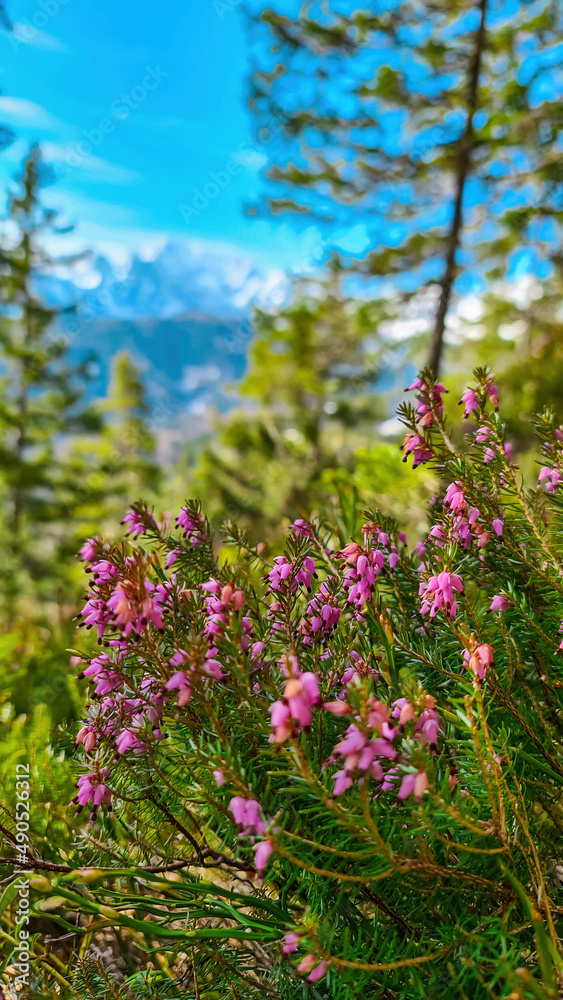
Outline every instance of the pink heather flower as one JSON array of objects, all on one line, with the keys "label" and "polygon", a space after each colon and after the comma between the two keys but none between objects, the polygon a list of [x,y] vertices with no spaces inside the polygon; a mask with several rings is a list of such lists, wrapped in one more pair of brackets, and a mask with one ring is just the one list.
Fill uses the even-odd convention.
[{"label": "pink heather flower", "polygon": [[156,522],[152,513],[147,510],[142,514],[130,509],[127,513],[121,523],[130,525],[125,535],[131,535],[135,539],[145,531],[148,525],[156,529]]},{"label": "pink heather flower", "polygon": [[264,840],[254,846],[255,856],[255,863],[258,874],[262,874],[266,868],[270,857],[273,852],[272,844],[268,840]]},{"label": "pink heather flower", "polygon": [[466,420],[470,417],[471,413],[478,411],[479,407],[478,397],[476,391],[472,389],[468,389],[463,395],[458,405],[464,404],[465,407],[463,415],[463,419]]},{"label": "pink heather flower", "polygon": [[422,745],[431,744],[436,744],[439,731],[439,718],[434,706],[434,700],[431,696],[427,696],[427,706],[421,714],[415,725],[415,732],[419,740]]},{"label": "pink heather flower", "polygon": [[179,513],[176,519],[178,527],[183,529],[184,537],[188,536],[194,548],[206,539],[205,528],[205,523],[201,514],[192,512],[187,508],[182,508]]},{"label": "pink heather flower", "polygon": [[514,456],[514,446],[510,441],[506,441],[504,449],[505,451],[505,455],[508,461],[512,463]]},{"label": "pink heather flower", "polygon": [[260,805],[255,799],[245,799],[239,796],[237,796],[230,800],[229,806],[234,818],[236,824],[240,829],[241,835],[246,836],[253,836],[257,834],[264,834],[265,830],[264,823],[260,815]]},{"label": "pink heather flower", "polygon": [[344,768],[335,773],[333,795],[338,796],[351,786],[355,777],[361,777],[368,773],[377,780],[382,780],[384,776],[380,761],[394,760],[398,755],[391,743],[395,737],[397,730],[389,725],[387,708],[381,702],[373,701],[367,727],[382,734],[371,740],[366,732],[362,732],[354,722],[348,727],[345,738],[335,746],[331,760],[340,757],[344,759]]},{"label": "pink heather flower", "polygon": [[320,641],[330,635],[339,622],[341,611],[337,605],[336,598],[330,594],[327,583],[323,582],[314,598],[310,601],[300,624],[298,630],[304,637],[303,641],[306,646],[314,640]]},{"label": "pink heather flower", "polygon": [[132,750],[136,753],[142,753],[147,749],[145,743],[139,739],[136,733],[130,729],[123,729],[116,738],[116,746],[119,753],[122,754],[126,753],[128,750]]},{"label": "pink heather flower", "polygon": [[156,586],[145,579],[134,594],[127,581],[117,586],[106,603],[107,608],[113,612],[113,623],[122,628],[125,637],[133,631],[139,635],[150,621],[159,630],[163,630],[162,611],[162,606],[169,598],[169,594],[163,585]]},{"label": "pink heather flower", "polygon": [[441,525],[434,525],[431,529],[429,533],[429,539],[432,538],[437,546],[442,549],[447,538]]},{"label": "pink heather flower", "polygon": [[220,663],[215,659],[211,657],[207,657],[204,661],[203,668],[205,672],[215,679],[219,681],[223,679],[223,672]]},{"label": "pink heather flower", "polygon": [[345,559],[348,564],[352,565],[356,563],[363,550],[360,544],[353,542],[351,542],[342,549],[340,553],[340,556]]},{"label": "pink heather flower", "polygon": [[424,384],[419,375],[410,386],[406,387],[405,391],[414,391],[422,388]]},{"label": "pink heather flower", "polygon": [[352,710],[346,702],[341,700],[340,700],[323,703],[323,709],[336,716],[343,716],[350,713]]},{"label": "pink heather flower", "polygon": [[418,556],[421,560],[427,553],[427,549],[425,543],[422,541],[418,541],[414,546],[413,550]]},{"label": "pink heather flower", "polygon": [[109,768],[103,767],[96,773],[81,776],[78,780],[77,784],[78,790],[75,800],[81,807],[91,802],[93,806],[92,812],[94,816],[101,804],[111,805],[111,792],[105,783],[109,777]]},{"label": "pink heather flower", "polygon": [[79,731],[76,737],[76,744],[82,743],[87,754],[93,749],[96,744],[97,740],[96,729],[90,725],[84,725]]},{"label": "pink heather flower", "polygon": [[288,678],[285,687],[283,699],[270,706],[271,722],[274,729],[270,741],[275,743],[282,742],[294,732],[298,732],[301,728],[310,726],[312,719],[312,709],[323,705],[317,676],[311,672],[300,673],[298,670]]},{"label": "pink heather flower", "polygon": [[290,678],[287,683],[285,688],[284,697],[287,701],[291,716],[301,727],[306,727],[310,725],[312,720],[312,707],[313,701],[306,689],[298,678]]},{"label": "pink heather flower", "polygon": [[182,549],[176,548],[171,550],[168,554],[166,561],[166,568],[169,568],[182,554]]},{"label": "pink heather flower", "polygon": [[503,522],[500,518],[495,518],[492,522],[492,526],[497,536],[502,537],[503,533]]},{"label": "pink heather flower", "polygon": [[315,562],[310,556],[306,556],[302,561],[301,565],[292,563],[284,556],[279,556],[274,559],[274,566],[268,575],[268,578],[270,583],[269,592],[276,591],[284,591],[287,585],[286,582],[292,576],[292,591],[295,591],[298,585],[303,584],[309,591],[311,587],[311,578],[316,575]]},{"label": "pink heather flower", "polygon": [[403,800],[413,793],[418,800],[420,800],[429,786],[428,777],[424,771],[420,771],[415,774],[411,773],[405,775],[402,780],[398,795],[399,800]]},{"label": "pink heather flower", "polygon": [[394,707],[392,714],[392,716],[399,719],[399,723],[403,725],[414,718],[415,714],[414,708],[407,698],[402,698],[397,700],[393,703]]},{"label": "pink heather flower", "polygon": [[315,954],[311,953],[302,959],[297,971],[301,973],[307,973],[311,971],[317,962],[317,958]]},{"label": "pink heather flower", "polygon": [[272,742],[279,743],[284,742],[291,734],[292,729],[291,720],[291,712],[288,704],[283,701],[277,701],[270,706],[269,711],[271,715],[271,722],[274,732],[270,738]]},{"label": "pink heather flower", "polygon": [[404,545],[407,545],[407,537],[405,533],[399,530],[398,534],[398,538],[400,542]]},{"label": "pink heather flower", "polygon": [[474,444],[484,444],[487,440],[491,433],[490,428],[486,427],[479,427],[475,434]]},{"label": "pink heather flower", "polygon": [[463,585],[459,575],[443,571],[437,576],[432,576],[426,585],[422,582],[419,589],[421,600],[421,611],[422,615],[429,613],[431,618],[435,617],[439,610],[443,610],[453,620],[457,612],[457,603],[453,592],[463,593]]},{"label": "pink heather flower", "polygon": [[284,954],[288,954],[296,950],[299,946],[301,935],[295,932],[289,932],[284,935],[284,945],[282,950]]},{"label": "pink heather flower", "polygon": [[477,678],[481,680],[485,678],[487,672],[494,664],[494,652],[492,648],[489,644],[480,644],[474,648],[474,653],[470,656],[468,650],[464,651],[464,658],[467,662],[467,665]]},{"label": "pink heather flower", "polygon": [[463,484],[459,481],[455,481],[448,486],[444,499],[444,506],[453,511],[464,510],[466,503]]},{"label": "pink heather flower", "polygon": [[243,590],[235,590],[232,596],[232,600],[233,606],[235,611],[239,612],[245,603],[245,596]]},{"label": "pink heather flower", "polygon": [[413,469],[419,465],[427,463],[433,457],[433,453],[425,441],[420,435],[409,432],[406,435],[402,445],[400,446],[404,453],[403,461],[406,462],[409,454],[413,452]]},{"label": "pink heather flower", "polygon": [[294,521],[290,526],[290,530],[293,530],[298,537],[301,536],[310,538],[314,538],[313,532],[311,528],[307,522],[304,519],[300,518]]},{"label": "pink heather flower", "polygon": [[[412,383],[412,388],[420,390],[417,400],[417,415],[420,422],[423,426],[427,427],[431,425],[434,419],[433,406],[440,416],[443,414],[443,405],[441,395],[447,391],[443,385],[439,383],[435,383],[433,387],[427,386],[420,377]],[[412,391],[410,387],[407,391]]]},{"label": "pink heather flower", "polygon": [[245,821],[246,811],[246,800],[238,796],[232,799],[229,805],[229,808],[233,814],[235,822],[238,826],[243,826]]},{"label": "pink heather flower", "polygon": [[191,699],[193,691],[190,681],[186,673],[182,671],[178,671],[171,677],[165,685],[166,690],[178,690],[178,704],[181,708]]},{"label": "pink heather flower", "polygon": [[95,561],[97,553],[97,540],[90,537],[80,549],[78,554],[84,562],[91,563]]},{"label": "pink heather flower", "polygon": [[497,411],[499,407],[499,400],[498,389],[496,385],[491,381],[494,376],[491,376],[489,380],[487,380],[488,386],[488,394],[492,404]]},{"label": "pink heather flower", "polygon": [[563,476],[558,468],[546,466],[541,469],[539,474],[538,485],[547,480],[546,487],[546,492],[551,493],[555,493],[560,482],[563,481]]},{"label": "pink heather flower", "polygon": [[310,982],[315,982],[319,980],[324,977],[327,973],[329,968],[329,962],[325,961],[321,961],[311,972],[308,978]]},{"label": "pink heather flower", "polygon": [[90,677],[94,678],[95,687],[94,692],[97,696],[105,695],[118,688],[123,684],[123,676],[115,669],[120,665],[113,660],[105,653],[102,653],[91,660],[89,664],[78,677]]},{"label": "pink heather flower", "polygon": [[489,610],[492,611],[505,611],[509,609],[511,605],[506,598],[502,595],[494,595]]},{"label": "pink heather flower", "polygon": [[217,787],[219,787],[225,783],[225,779],[223,771],[218,769],[212,771],[212,774],[216,783]]},{"label": "pink heather flower", "polygon": [[108,582],[112,582],[118,577],[119,573],[118,569],[111,561],[104,559],[95,562],[91,567],[91,572],[97,583]]},{"label": "pink heather flower", "polygon": [[335,781],[333,791],[333,796],[339,796],[353,784],[353,779],[351,774],[348,774],[344,769],[334,773],[334,779]]}]

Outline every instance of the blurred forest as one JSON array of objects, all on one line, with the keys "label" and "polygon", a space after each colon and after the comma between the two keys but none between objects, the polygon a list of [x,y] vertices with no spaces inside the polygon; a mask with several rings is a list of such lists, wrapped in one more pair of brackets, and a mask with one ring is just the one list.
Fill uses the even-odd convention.
[{"label": "blurred forest", "polygon": [[[95,358],[73,364],[60,329],[60,311],[38,292],[38,284],[57,264],[44,247],[46,234],[59,231],[55,214],[42,208],[42,190],[54,178],[38,147],[31,148],[11,190],[0,234],[0,486],[4,509],[0,537],[0,743],[4,766],[15,754],[25,728],[31,746],[50,744],[53,767],[66,771],[68,748],[56,733],[60,722],[78,717],[81,695],[73,677],[96,638],[74,628],[81,587],[77,551],[91,535],[114,534],[130,503],[144,497],[161,521],[174,516],[185,498],[199,496],[216,524],[236,517],[256,541],[281,535],[291,521],[323,511],[347,523],[356,500],[394,515],[414,540],[424,528],[422,511],[436,484],[423,468],[407,480],[392,410],[399,399],[390,373],[408,380],[426,362],[458,388],[447,397],[446,412],[455,441],[464,441],[464,427],[458,403],[474,365],[487,365],[496,373],[517,459],[525,476],[535,476],[530,453],[534,414],[546,405],[561,411],[563,370],[563,258],[561,253],[563,114],[551,73],[562,37],[561,9],[557,3],[438,0],[411,0],[359,10],[344,0],[339,4],[305,3],[295,18],[268,8],[258,13],[249,28],[257,55],[248,90],[258,136],[274,118],[283,123],[283,152],[265,168],[263,201],[245,207],[251,215],[274,214],[321,227],[325,257],[316,274],[296,280],[290,297],[277,309],[256,309],[246,375],[234,389],[237,404],[216,422],[213,434],[191,444],[174,468],[157,467],[155,429],[140,370],[126,353],[116,355],[108,398],[87,404],[83,397]],[[46,857],[50,835],[70,838],[66,812],[69,784],[42,773],[56,801],[33,822]],[[345,228],[355,233],[358,251],[337,252],[330,235]]]}]

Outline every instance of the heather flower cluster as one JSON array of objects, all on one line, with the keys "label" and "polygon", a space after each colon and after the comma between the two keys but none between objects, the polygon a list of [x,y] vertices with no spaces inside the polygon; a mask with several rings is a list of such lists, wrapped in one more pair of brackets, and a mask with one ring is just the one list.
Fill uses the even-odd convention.
[{"label": "heather flower cluster", "polygon": [[413,454],[413,469],[422,464],[426,464],[434,457],[434,453],[428,431],[443,418],[444,409],[442,397],[447,391],[444,386],[423,374],[416,379],[405,391],[416,391],[417,406],[412,418],[412,430],[407,434],[401,447],[404,453],[403,461],[407,461],[409,454]]},{"label": "heather flower cluster", "polygon": [[[232,873],[231,894],[244,884],[243,917],[232,937],[249,941],[258,926],[296,980],[334,984],[352,969],[365,976],[380,960],[365,936],[358,951],[345,935],[349,887],[362,886],[363,922],[385,879],[385,917],[408,938],[410,923],[427,903],[428,882],[463,894],[468,915],[479,892],[478,919],[514,902],[510,880],[483,873],[483,857],[501,858],[530,893],[528,855],[514,850],[530,762],[546,746],[546,767],[530,771],[533,813],[540,783],[557,771],[552,677],[563,661],[561,582],[563,564],[549,535],[551,494],[557,490],[562,433],[545,419],[542,430],[546,460],[532,507],[516,476],[498,414],[498,390],[490,373],[477,372],[476,385],[463,395],[464,417],[478,423],[464,463],[458,462],[445,427],[444,388],[424,372],[413,384],[418,407],[402,410],[411,436],[402,449],[418,463],[435,459],[442,478],[429,512],[429,527],[411,548],[397,522],[373,509],[355,538],[298,517],[291,525],[282,551],[266,560],[263,545],[242,547],[237,533],[222,539],[232,552],[223,559],[196,502],[181,508],[173,529],[159,526],[153,512],[136,503],[125,516],[126,540],[114,546],[94,537],[80,549],[89,584],[79,622],[98,641],[97,649],[81,655],[79,677],[89,684],[89,699],[76,741],[82,766],[74,802],[95,818],[103,808],[127,819],[148,790],[167,827],[166,849],[156,858],[174,856],[179,870],[191,851],[196,869],[217,865],[222,880]],[[434,911],[434,951],[458,942],[444,907]],[[214,921],[203,925],[206,940],[234,928]],[[530,696],[514,698],[514,686],[522,677]],[[518,761],[518,787],[503,767]],[[397,962],[418,957],[416,942]]]}]

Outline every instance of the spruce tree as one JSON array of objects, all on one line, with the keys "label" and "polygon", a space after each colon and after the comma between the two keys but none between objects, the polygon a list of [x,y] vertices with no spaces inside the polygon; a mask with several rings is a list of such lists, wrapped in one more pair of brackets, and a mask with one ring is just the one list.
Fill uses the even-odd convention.
[{"label": "spruce tree", "polygon": [[384,416],[384,404],[373,388],[390,359],[383,359],[379,341],[372,335],[380,317],[387,314],[387,304],[356,301],[341,292],[339,266],[335,264],[325,282],[301,283],[290,303],[278,310],[257,309],[254,316],[255,337],[251,352],[249,371],[239,390],[242,404],[219,424],[218,438],[203,451],[195,477],[197,490],[207,497],[209,508],[244,520],[257,535],[279,523],[280,516],[293,518],[309,513],[316,502],[324,474],[337,467],[352,471],[355,448],[370,441],[375,420]]},{"label": "spruce tree", "polygon": [[113,359],[110,392],[105,406],[108,416],[105,438],[113,450],[116,471],[120,471],[124,489],[129,489],[135,496],[140,492],[155,492],[159,482],[159,471],[155,461],[156,440],[150,426],[150,406],[147,400],[141,371],[127,351],[121,351]]},{"label": "spruce tree", "polygon": [[65,571],[57,557],[60,547],[64,547],[69,523],[79,499],[80,483],[70,481],[65,463],[65,437],[100,427],[94,410],[84,404],[83,398],[92,358],[86,358],[77,365],[69,363],[66,341],[56,333],[56,321],[62,309],[45,301],[38,288],[58,262],[45,248],[47,238],[58,232],[56,214],[41,204],[41,189],[53,181],[52,173],[43,161],[39,147],[33,145],[26,158],[15,189],[11,194],[3,232],[0,277],[0,355],[3,371],[0,406],[0,483],[6,511],[1,541],[3,571],[0,581],[3,610],[11,622],[18,616],[19,599],[25,599],[25,618],[30,614],[29,600],[57,602]]},{"label": "spruce tree", "polygon": [[156,441],[150,426],[150,409],[141,372],[128,352],[117,352],[113,359],[107,396],[97,404],[103,421],[100,433],[79,437],[74,440],[69,456],[69,464],[73,480],[79,480],[81,501],[72,538],[72,552],[76,553],[88,535],[99,534],[100,529],[113,531],[115,523],[125,514],[129,504],[140,496],[153,502],[158,495],[161,483],[161,477],[155,454]]}]

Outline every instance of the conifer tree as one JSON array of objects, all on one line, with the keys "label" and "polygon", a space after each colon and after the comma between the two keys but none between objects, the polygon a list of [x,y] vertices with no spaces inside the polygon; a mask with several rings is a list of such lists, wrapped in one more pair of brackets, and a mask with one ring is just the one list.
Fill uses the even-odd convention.
[{"label": "conifer tree", "polygon": [[150,501],[157,498],[162,477],[155,458],[156,441],[149,424],[150,413],[141,372],[128,352],[117,352],[113,360],[107,397],[99,402],[99,409],[104,422],[100,433],[75,439],[69,456],[72,478],[81,482],[81,502],[76,519],[76,526],[70,544],[74,556],[88,535],[98,534],[101,528],[113,532],[115,523],[120,520],[132,499],[141,496]]},{"label": "conifer tree", "polygon": [[156,440],[149,425],[150,407],[147,401],[141,372],[128,352],[122,351],[115,356],[112,366],[112,376],[109,396],[105,406],[109,419],[104,436],[115,452],[114,460],[123,477],[123,487],[137,493],[145,491],[155,492],[159,481],[159,471],[155,461]]},{"label": "conifer tree", "polygon": [[[322,228],[365,227],[365,249],[348,256],[348,264],[368,277],[391,281],[404,302],[417,290],[431,290],[432,309],[428,322],[430,365],[436,373],[441,363],[447,318],[459,295],[505,275],[516,251],[529,254],[529,267],[544,275],[559,248],[561,165],[557,146],[562,114],[548,72],[560,57],[553,45],[561,28],[560,4],[518,2],[508,17],[497,0],[412,0],[360,9],[347,0],[337,6],[304,2],[297,17],[266,8],[260,16],[272,46],[254,76],[250,102],[262,123],[275,117],[285,122],[285,152],[279,150],[268,174],[278,187],[268,200],[272,212],[292,212]],[[545,243],[546,226],[552,232]]]},{"label": "conifer tree", "polygon": [[355,448],[371,439],[374,421],[385,414],[381,399],[373,388],[384,367],[380,345],[373,335],[378,319],[387,312],[385,304],[356,301],[344,295],[339,286],[339,269],[336,263],[325,283],[303,283],[287,306],[275,311],[258,309],[254,315],[255,335],[248,374],[239,389],[244,404],[227,417],[219,428],[218,439],[203,451],[196,474],[197,487],[215,509],[252,523],[254,533],[279,523],[280,514],[292,519],[310,511],[324,472],[335,467],[352,468]]},{"label": "conifer tree", "polygon": [[6,510],[1,540],[3,570],[0,584],[3,607],[10,621],[17,617],[19,598],[54,599],[58,587],[53,582],[64,574],[56,555],[68,529],[68,519],[76,507],[80,483],[70,481],[65,463],[64,436],[99,428],[99,420],[82,399],[89,373],[90,357],[75,366],[69,362],[65,340],[54,333],[55,322],[62,309],[45,301],[37,287],[57,263],[45,249],[46,238],[58,232],[55,212],[45,209],[40,200],[41,189],[54,179],[37,146],[31,148],[9,199],[9,209],[3,234],[0,279],[0,354],[3,371],[0,404],[0,485]]}]

